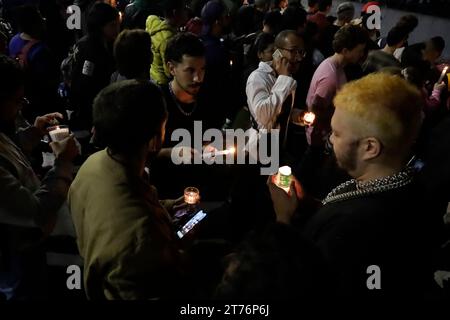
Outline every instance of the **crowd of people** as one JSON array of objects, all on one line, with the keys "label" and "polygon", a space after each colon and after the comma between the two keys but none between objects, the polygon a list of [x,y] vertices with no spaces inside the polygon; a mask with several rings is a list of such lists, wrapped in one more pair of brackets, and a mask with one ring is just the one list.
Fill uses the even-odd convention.
[{"label": "crowd of people", "polygon": [[[450,78],[443,54],[446,44],[444,38],[432,35],[422,43],[408,43],[408,36],[422,25],[415,15],[404,15],[384,37],[366,22],[371,19],[370,1],[357,13],[351,1],[338,4],[332,17],[333,0],[309,0],[304,8],[299,0],[133,0],[20,0],[0,3],[0,300],[34,300],[56,295],[50,291],[46,256],[47,245],[65,202],[72,218],[78,252],[83,260],[83,289],[87,299],[283,299],[299,301],[349,298],[382,301],[397,299],[449,299],[450,266]],[[174,133],[183,128],[194,138],[199,121],[203,130],[218,129],[224,134],[230,129],[247,131],[246,160],[254,156],[247,151],[260,148],[261,141],[276,141],[268,149],[279,158],[279,165],[293,168],[288,191],[281,189],[277,175],[261,176],[262,159],[244,164],[195,164],[194,157],[219,150],[203,140],[199,148],[178,145]],[[182,190],[192,185],[200,190],[202,204],[220,203],[207,211],[208,216],[184,237],[178,236],[180,211],[187,212]],[[80,29],[69,30],[66,25],[73,3],[81,9]],[[48,141],[49,127],[68,125],[71,133],[59,141]],[[42,153],[54,153],[54,165],[43,167]],[[174,164],[174,156],[189,157],[189,163]],[[374,278],[369,271],[374,265],[380,271]],[[315,115],[309,122],[305,115]]]}]

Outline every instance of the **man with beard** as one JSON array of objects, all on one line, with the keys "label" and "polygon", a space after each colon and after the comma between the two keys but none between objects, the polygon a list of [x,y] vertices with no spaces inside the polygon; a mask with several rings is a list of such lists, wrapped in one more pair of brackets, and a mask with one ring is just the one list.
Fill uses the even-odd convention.
[{"label": "man with beard", "polygon": [[[432,276],[426,265],[430,260],[430,214],[422,209],[423,197],[416,184],[413,171],[406,166],[421,125],[421,100],[419,91],[399,77],[382,74],[373,74],[344,86],[334,99],[335,111],[331,122],[332,130],[331,140],[338,165],[354,178],[333,189],[322,202],[320,208],[310,217],[305,216],[305,210],[299,209],[300,225],[304,235],[320,248],[336,277],[336,288],[339,296],[347,298],[369,298],[391,299],[409,297],[420,298],[427,278]],[[269,181],[269,185],[278,221],[289,224],[298,206],[300,185],[294,180],[289,195]]]},{"label": "man with beard", "polygon": [[55,153],[56,158],[54,166],[40,182],[31,166],[29,156],[34,148],[39,144],[40,140],[47,132],[46,127],[56,118],[61,118],[62,114],[54,113],[36,118],[34,125],[17,130],[16,125],[24,99],[24,89],[25,79],[24,74],[19,64],[10,58],[0,55],[0,211],[0,293],[6,293],[7,299],[28,299],[45,298],[46,294],[45,271],[45,254],[43,250],[41,241],[43,236],[51,232],[55,222],[57,213],[65,200],[72,178],[72,161],[79,152],[72,136],[60,142],[52,142],[50,145]]},{"label": "man with beard", "polygon": [[175,201],[165,201],[166,208],[160,204],[155,187],[149,184],[145,169],[146,162],[158,153],[164,140],[167,115],[164,99],[159,88],[149,81],[126,80],[112,84],[102,90],[94,101],[93,117],[96,138],[107,148],[90,156],[80,169],[69,191],[68,201],[76,231],[80,255],[84,258],[84,279],[86,294],[89,299],[152,299],[173,297],[181,293],[183,268],[181,256],[170,216],[166,209],[171,210]]},{"label": "man with beard", "polygon": [[168,147],[175,145],[170,140],[172,133],[175,129],[182,128],[187,129],[193,136],[194,122],[201,120],[207,122],[206,112],[204,104],[199,105],[198,96],[201,87],[203,83],[205,72],[205,49],[203,44],[199,37],[191,33],[182,33],[177,35],[169,41],[166,51],[166,59],[169,71],[173,79],[167,84],[161,86],[167,104],[167,108],[169,116],[166,127],[166,131],[168,138],[164,145]]},{"label": "man with beard", "polygon": [[[186,159],[185,151],[191,155],[188,162],[192,162],[194,155],[203,150],[194,150],[193,148],[176,146],[180,142],[171,140],[173,132],[177,129],[186,129],[194,138],[194,121],[201,121],[203,133],[207,129],[220,127],[221,123],[217,121],[217,112],[214,108],[218,97],[212,96],[203,89],[206,62],[205,57],[205,48],[201,38],[191,33],[180,33],[172,38],[167,45],[166,58],[168,68],[173,79],[167,84],[161,87],[167,106],[168,116],[166,127],[166,134],[167,138],[164,143],[163,148],[151,166],[152,173],[151,177],[154,184],[158,186],[159,193],[168,197],[177,197],[188,183],[201,188],[211,180],[206,178],[205,170],[213,170],[207,166],[178,166],[172,162],[172,156],[178,156]],[[193,140],[190,145],[193,146]]]}]

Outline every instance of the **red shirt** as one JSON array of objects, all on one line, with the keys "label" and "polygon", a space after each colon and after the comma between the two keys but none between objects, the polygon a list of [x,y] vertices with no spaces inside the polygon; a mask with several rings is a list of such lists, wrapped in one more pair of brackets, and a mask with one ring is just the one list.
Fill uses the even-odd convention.
[{"label": "red shirt", "polygon": [[320,32],[324,31],[325,28],[330,25],[330,23],[326,16],[323,12],[318,12],[314,14],[309,16],[308,17],[308,21],[312,22],[317,24],[319,31]]}]

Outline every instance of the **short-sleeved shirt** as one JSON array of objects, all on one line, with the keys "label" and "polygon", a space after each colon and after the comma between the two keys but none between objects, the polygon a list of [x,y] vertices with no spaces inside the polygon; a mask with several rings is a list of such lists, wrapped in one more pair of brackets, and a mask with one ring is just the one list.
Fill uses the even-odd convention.
[{"label": "short-sleeved shirt", "polygon": [[306,102],[309,110],[324,116],[319,117],[315,126],[309,127],[307,131],[308,144],[312,144],[312,135],[317,135],[319,141],[329,133],[330,129],[330,122],[334,110],[332,101],[337,92],[347,81],[346,75],[343,67],[337,64],[334,58],[330,57],[322,62],[314,74],[308,93]]}]

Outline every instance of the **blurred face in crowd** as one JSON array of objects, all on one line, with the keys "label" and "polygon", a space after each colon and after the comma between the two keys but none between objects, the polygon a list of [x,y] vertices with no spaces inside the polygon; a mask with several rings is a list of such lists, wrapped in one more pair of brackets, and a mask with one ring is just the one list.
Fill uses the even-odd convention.
[{"label": "blurred face in crowd", "polygon": [[287,58],[289,62],[289,71],[292,75],[298,71],[301,60],[302,61],[306,54],[303,40],[295,34],[290,34],[286,37],[283,48],[279,48],[282,53],[283,57]]},{"label": "blurred face in crowd", "polygon": [[267,47],[267,48],[260,52],[258,52],[258,57],[260,61],[265,62],[271,61],[273,58],[272,56],[275,50],[274,46],[274,42]]},{"label": "blurred face in crowd", "polygon": [[280,0],[279,8],[283,10],[287,8],[288,4],[288,1],[286,0],[282,0],[281,2]]},{"label": "blurred face in crowd", "polygon": [[365,55],[365,52],[366,44],[360,44],[351,50],[349,50],[345,48],[343,49],[342,53],[344,56],[345,61],[349,64],[355,64],[360,63]]},{"label": "blurred face in crowd", "polygon": [[17,88],[16,92],[2,101],[0,101],[0,127],[4,130],[9,131],[14,130],[15,126],[15,121],[17,116],[19,112],[22,107],[24,98],[24,88],[22,87],[18,89]]},{"label": "blurred face in crowd", "polygon": [[112,42],[115,40],[120,32],[120,17],[117,17],[117,19],[113,21],[110,22],[103,27],[103,34],[107,41]]},{"label": "blurred face in crowd", "polygon": [[431,40],[426,42],[426,47],[423,49],[422,54],[424,60],[429,62],[433,64],[435,63],[437,59],[439,59],[442,53],[441,51],[436,50]]},{"label": "blurred face in crowd", "polygon": [[169,61],[168,64],[171,75],[174,77],[174,81],[175,85],[189,94],[193,96],[197,95],[202,85],[205,73],[205,67],[206,63],[204,57],[196,57],[185,55],[182,56],[182,61],[178,63],[177,62]]}]

